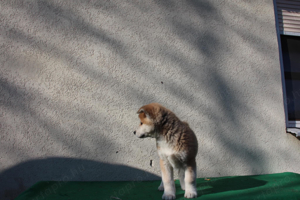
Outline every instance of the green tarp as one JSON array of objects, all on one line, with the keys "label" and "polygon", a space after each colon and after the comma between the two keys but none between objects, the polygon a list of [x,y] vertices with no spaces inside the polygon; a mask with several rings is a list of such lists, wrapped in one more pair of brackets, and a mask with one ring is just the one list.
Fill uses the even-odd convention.
[{"label": "green tarp", "polygon": [[[276,174],[249,176],[238,176],[211,178],[201,178],[197,179],[198,199],[205,200],[229,200],[233,199],[240,200],[248,199],[255,200],[300,200],[300,175],[293,173],[279,173],[281,174]],[[163,192],[157,190],[157,189],[161,181],[145,181],[141,182],[137,181],[115,182],[75,182],[77,181],[67,182],[44,181],[37,183],[17,197],[15,200],[144,200],[161,199]],[[179,181],[176,179],[176,199],[184,199],[184,192],[180,188]]]}]

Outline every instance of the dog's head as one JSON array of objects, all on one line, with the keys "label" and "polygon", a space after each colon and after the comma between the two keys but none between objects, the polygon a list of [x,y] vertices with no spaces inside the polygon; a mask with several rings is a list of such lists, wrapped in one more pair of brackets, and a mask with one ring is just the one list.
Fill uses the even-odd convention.
[{"label": "dog's head", "polygon": [[134,134],[138,136],[136,137],[143,138],[148,137],[152,137],[152,138],[156,137],[157,132],[156,127],[156,122],[161,110],[161,106],[160,105],[156,103],[152,103],[141,107],[138,111],[137,113],[139,114],[140,124],[136,131],[134,131]]}]

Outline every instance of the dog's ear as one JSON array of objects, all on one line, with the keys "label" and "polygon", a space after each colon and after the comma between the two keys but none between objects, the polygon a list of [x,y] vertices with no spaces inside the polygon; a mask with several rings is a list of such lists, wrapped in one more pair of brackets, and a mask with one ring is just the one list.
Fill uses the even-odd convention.
[{"label": "dog's ear", "polygon": [[155,117],[154,112],[155,114],[155,108],[157,107],[156,105],[152,103],[152,104],[145,105],[141,107],[138,111],[139,115],[140,114],[142,113],[144,117],[146,117],[150,119],[154,119]]},{"label": "dog's ear", "polygon": [[143,107],[139,109],[137,113],[138,115],[139,113],[139,117],[144,118],[150,118],[148,113]]},{"label": "dog's ear", "polygon": [[137,114],[144,113],[144,109],[142,108],[140,108],[137,112]]},{"label": "dog's ear", "polygon": [[140,108],[137,113],[138,113],[140,118],[146,118],[151,119],[154,123],[154,121],[158,121],[161,116],[166,112],[166,109],[159,104],[157,103],[150,103],[152,104],[145,105]]}]

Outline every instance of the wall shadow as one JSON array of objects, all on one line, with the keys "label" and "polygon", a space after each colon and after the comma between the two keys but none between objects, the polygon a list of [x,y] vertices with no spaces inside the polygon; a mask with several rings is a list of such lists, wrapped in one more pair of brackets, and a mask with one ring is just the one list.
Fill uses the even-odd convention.
[{"label": "wall shadow", "polygon": [[50,158],[30,160],[23,162],[0,173],[0,196],[6,199],[12,200],[38,181],[109,181],[113,180],[124,181],[140,181],[145,179],[152,180],[158,180],[161,178],[156,175],[142,170],[127,166],[118,164],[111,164],[85,159],[54,157],[48,157]]}]

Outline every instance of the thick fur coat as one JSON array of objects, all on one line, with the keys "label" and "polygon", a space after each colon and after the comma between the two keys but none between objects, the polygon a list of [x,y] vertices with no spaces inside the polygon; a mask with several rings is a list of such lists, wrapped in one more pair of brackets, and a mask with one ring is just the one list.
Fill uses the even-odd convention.
[{"label": "thick fur coat", "polygon": [[197,198],[196,181],[196,163],[195,159],[198,149],[198,144],[197,139],[194,133],[187,123],[182,121],[170,110],[157,103],[152,103],[147,105],[142,106],[138,111],[140,122],[138,129],[134,133],[140,138],[151,137],[156,139],[156,144],[160,160],[160,166],[162,174],[162,182],[158,189],[165,191],[161,199],[175,199],[175,188],[173,174],[174,169],[177,169],[180,181],[181,188],[185,191],[185,198]]}]

